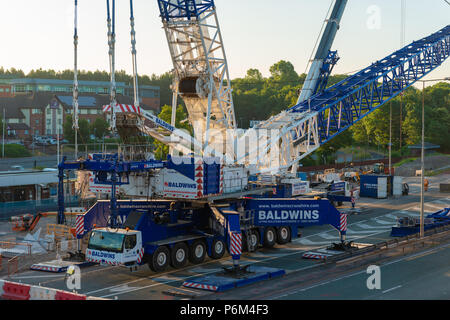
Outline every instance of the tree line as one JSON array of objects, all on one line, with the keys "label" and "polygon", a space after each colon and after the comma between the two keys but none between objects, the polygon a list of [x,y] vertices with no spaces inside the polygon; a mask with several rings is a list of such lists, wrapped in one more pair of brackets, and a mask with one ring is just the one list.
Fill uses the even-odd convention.
[{"label": "tree line", "polygon": [[[400,95],[381,107],[323,146],[316,153],[321,163],[330,161],[330,156],[343,147],[360,146],[379,148],[387,150],[389,142],[389,128],[390,108],[392,108],[392,149],[395,155],[405,154],[407,145],[419,143],[421,139],[421,123],[422,91],[411,86]],[[298,96],[306,77],[304,73],[298,74],[290,62],[282,60],[269,67],[270,75],[265,78],[258,69],[249,69],[244,77],[231,80],[237,125],[242,128],[248,128],[251,120],[264,120],[296,104]],[[444,152],[450,152],[449,126],[450,122],[450,83],[441,82],[425,88],[425,141],[440,145],[440,150]],[[139,75],[139,84],[160,86],[161,108],[160,116],[165,120],[170,120],[169,106],[172,99],[172,92],[170,88],[173,78],[171,73],[167,72],[161,75]],[[56,79],[69,80],[73,79],[73,71],[69,70],[60,71],[36,69],[25,75],[21,70],[0,68],[0,78],[15,78],[19,77]],[[110,76],[107,71],[80,71],[79,80],[104,81],[109,81]],[[121,70],[116,73],[116,81],[132,84],[132,76]],[[330,76],[328,86],[334,85],[348,76],[339,74]],[[186,118],[186,110],[181,107],[177,109],[177,121]],[[166,153],[167,149],[157,144],[158,150],[162,156]],[[304,162],[313,161],[310,157]],[[103,131],[96,128],[96,132]],[[90,125],[83,124],[84,128]],[[98,123],[99,127],[105,125]]]}]

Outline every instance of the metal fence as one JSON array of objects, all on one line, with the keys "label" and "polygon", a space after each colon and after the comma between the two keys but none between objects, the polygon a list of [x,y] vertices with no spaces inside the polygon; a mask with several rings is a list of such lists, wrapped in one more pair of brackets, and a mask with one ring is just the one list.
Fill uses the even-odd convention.
[{"label": "metal fence", "polygon": [[[28,213],[34,214],[38,212],[56,211],[58,207],[58,203],[57,198],[49,198],[51,199],[37,200],[24,201],[14,202],[0,202],[0,221],[4,221],[8,220],[11,216]],[[78,206],[79,202],[78,196],[71,196],[65,198],[65,206]]]}]

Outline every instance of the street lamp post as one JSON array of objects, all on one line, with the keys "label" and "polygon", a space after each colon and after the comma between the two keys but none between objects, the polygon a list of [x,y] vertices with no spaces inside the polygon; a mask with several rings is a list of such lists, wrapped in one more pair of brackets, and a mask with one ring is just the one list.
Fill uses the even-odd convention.
[{"label": "street lamp post", "polygon": [[422,239],[424,236],[424,172],[424,157],[425,153],[424,144],[424,135],[425,117],[424,113],[425,87],[425,82],[440,81],[450,81],[450,76],[442,79],[420,80],[423,84],[422,89],[422,119],[421,148],[421,185],[420,208],[420,231],[419,235]]}]

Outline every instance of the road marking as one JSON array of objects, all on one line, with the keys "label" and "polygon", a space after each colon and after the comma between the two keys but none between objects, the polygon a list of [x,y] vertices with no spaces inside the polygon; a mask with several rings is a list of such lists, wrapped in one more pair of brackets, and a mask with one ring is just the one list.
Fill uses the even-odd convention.
[{"label": "road marking", "polygon": [[[364,268],[363,270],[339,278],[333,279],[320,283],[313,285],[309,287],[300,289],[281,295],[271,298],[270,299],[270,300],[277,299],[290,295],[300,292],[303,292],[320,286],[334,282],[340,280],[358,275],[367,272]],[[400,259],[393,261],[380,265],[380,268],[406,260],[412,257],[420,255],[424,253],[420,253],[407,257],[403,257]],[[426,251],[427,252],[431,252],[443,249],[443,248],[448,247],[450,246],[450,244],[446,244]],[[400,284],[399,286],[388,289],[382,292],[383,293],[390,292],[402,286]]]},{"label": "road marking", "polygon": [[393,225],[393,222],[391,221],[388,222],[388,221],[381,220],[378,218],[373,219],[375,220],[375,222],[380,224],[387,225]]},{"label": "road marking", "polygon": [[44,278],[57,278],[64,277],[60,274],[58,275],[49,275],[33,276],[24,276],[16,277],[12,277],[10,278],[14,280],[23,279],[27,279]]},{"label": "road marking", "polygon": [[366,224],[360,223],[359,222],[356,226],[361,228],[364,229],[383,229],[387,230],[391,228],[392,227],[386,226],[371,226]]},{"label": "road marking", "polygon": [[398,285],[398,286],[392,288],[382,291],[383,294],[397,289],[401,287],[402,287],[402,285]]}]

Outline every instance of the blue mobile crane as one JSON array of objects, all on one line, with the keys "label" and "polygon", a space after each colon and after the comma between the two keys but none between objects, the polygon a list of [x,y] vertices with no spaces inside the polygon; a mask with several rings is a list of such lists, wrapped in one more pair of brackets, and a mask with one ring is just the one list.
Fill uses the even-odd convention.
[{"label": "blue mobile crane", "polygon": [[[289,242],[298,235],[298,228],[305,226],[329,224],[339,230],[341,241],[345,245],[347,216],[339,212],[328,199],[303,199],[273,195],[270,188],[249,184],[247,190],[227,193],[223,191],[221,181],[223,165],[219,163],[220,170],[192,158],[183,164],[177,164],[170,159],[166,161],[126,161],[118,155],[103,155],[93,159],[68,162],[64,159],[59,166],[59,198],[58,223],[64,223],[63,170],[86,170],[94,173],[96,182],[111,186],[111,199],[99,201],[84,214],[77,216],[76,227],[78,239],[90,233],[86,257],[88,261],[134,267],[147,262],[153,271],[163,271],[170,265],[178,269],[188,262],[201,263],[206,255],[214,259],[221,258],[227,250],[233,259],[233,272],[243,272],[238,262],[243,248],[254,250],[260,245],[268,247]],[[310,77],[312,92],[295,106],[266,121],[259,128],[269,127],[275,123],[283,123],[280,136],[267,140],[267,149],[283,140],[293,145],[281,167],[289,168],[305,156],[381,106],[444,62],[450,54],[450,26],[405,47],[324,91],[326,80],[337,56],[329,50],[347,1],[336,1],[330,24],[337,23],[323,35],[329,39],[318,49],[328,54],[317,58],[322,61],[309,71],[319,71],[320,77]],[[198,26],[201,36],[205,30],[204,19],[215,15],[214,0],[181,0],[177,1],[157,0],[166,30],[176,31],[171,23],[191,28]],[[196,91],[206,78],[213,83],[218,80],[209,69],[203,75],[176,79],[181,96],[195,99],[189,103],[206,102],[204,112],[210,117],[214,110],[214,93],[204,94]],[[117,187],[132,185],[135,174],[143,174],[148,180],[147,188],[152,190],[146,196],[128,200],[118,200],[116,196]],[[224,128],[234,127],[234,113],[231,99],[221,107],[227,124]],[[174,40],[173,33],[168,33],[169,44],[186,45],[191,42]],[[179,191],[192,186],[198,193]],[[176,188],[169,191],[157,192],[163,186]],[[217,23],[215,36],[221,40],[220,31]],[[205,127],[212,125],[217,118],[206,121]],[[205,35],[198,40],[205,49]],[[226,66],[226,57],[220,60],[221,67]],[[111,113],[117,111],[112,100]],[[231,151],[229,157],[239,160]],[[188,82],[192,84],[191,91],[187,90]],[[205,149],[215,145],[206,143]],[[209,43],[210,50],[214,43]]]}]

